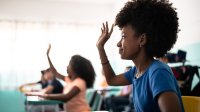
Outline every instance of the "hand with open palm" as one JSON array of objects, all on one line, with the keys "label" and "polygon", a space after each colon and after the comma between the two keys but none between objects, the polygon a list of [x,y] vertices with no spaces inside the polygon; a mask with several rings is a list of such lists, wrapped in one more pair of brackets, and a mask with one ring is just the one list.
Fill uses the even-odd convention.
[{"label": "hand with open palm", "polygon": [[110,37],[113,31],[114,25],[114,23],[112,26],[109,32],[108,22],[105,23],[103,23],[103,27],[101,29],[101,34],[96,44],[97,48],[99,49],[103,48],[105,44]]}]

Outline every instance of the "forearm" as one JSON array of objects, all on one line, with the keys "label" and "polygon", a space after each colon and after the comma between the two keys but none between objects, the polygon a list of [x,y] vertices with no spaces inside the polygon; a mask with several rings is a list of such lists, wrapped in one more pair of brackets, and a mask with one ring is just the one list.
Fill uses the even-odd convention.
[{"label": "forearm", "polygon": [[28,83],[21,86],[29,86],[37,84],[37,82],[32,82],[34,83]]},{"label": "forearm", "polygon": [[49,94],[52,93],[52,92],[54,88],[54,86],[50,85],[40,91],[43,93]]},{"label": "forearm", "polygon": [[28,84],[24,84],[19,87],[20,88],[22,88],[26,86],[30,86],[38,83],[26,83]]},{"label": "forearm", "polygon": [[51,69],[54,75],[58,78],[64,80],[64,76],[58,73],[51,61],[49,55],[47,55],[48,61]]},{"label": "forearm", "polygon": [[46,94],[48,95],[44,98],[52,100],[57,100],[61,101],[66,102],[70,99],[66,94]]},{"label": "forearm", "polygon": [[102,66],[106,79],[107,83],[110,85],[115,85],[115,84],[113,80],[115,77],[116,76],[110,64],[108,59],[104,48],[98,48],[99,53]]}]

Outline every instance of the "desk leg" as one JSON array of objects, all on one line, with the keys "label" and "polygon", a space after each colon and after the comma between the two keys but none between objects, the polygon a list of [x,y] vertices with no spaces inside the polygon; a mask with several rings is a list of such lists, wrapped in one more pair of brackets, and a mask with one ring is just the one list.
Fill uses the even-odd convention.
[{"label": "desk leg", "polygon": [[45,112],[45,105],[42,105],[42,112]]},{"label": "desk leg", "polygon": [[55,108],[55,112],[59,112],[59,105],[55,105],[56,107]]}]

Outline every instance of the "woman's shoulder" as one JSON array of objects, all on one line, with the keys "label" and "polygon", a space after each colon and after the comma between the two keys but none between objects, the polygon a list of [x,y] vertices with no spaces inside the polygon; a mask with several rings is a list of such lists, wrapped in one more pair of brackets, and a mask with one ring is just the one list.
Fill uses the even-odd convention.
[{"label": "woman's shoulder", "polygon": [[74,80],[72,83],[77,86],[81,86],[86,87],[86,83],[85,80],[84,80],[81,78],[78,77],[75,79]]},{"label": "woman's shoulder", "polygon": [[154,60],[150,67],[149,68],[149,72],[153,72],[157,70],[165,70],[169,71],[170,69],[170,67],[166,64],[158,60]]},{"label": "woman's shoulder", "polygon": [[83,78],[78,77],[74,79],[74,81],[85,82],[85,80],[81,79]]}]

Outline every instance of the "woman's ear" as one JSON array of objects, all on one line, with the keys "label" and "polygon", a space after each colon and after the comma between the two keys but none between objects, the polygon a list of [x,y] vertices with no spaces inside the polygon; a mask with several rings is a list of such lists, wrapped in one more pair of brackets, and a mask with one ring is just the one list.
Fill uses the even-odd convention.
[{"label": "woman's ear", "polygon": [[144,46],[147,42],[146,34],[141,34],[139,38],[139,43],[140,47]]}]

